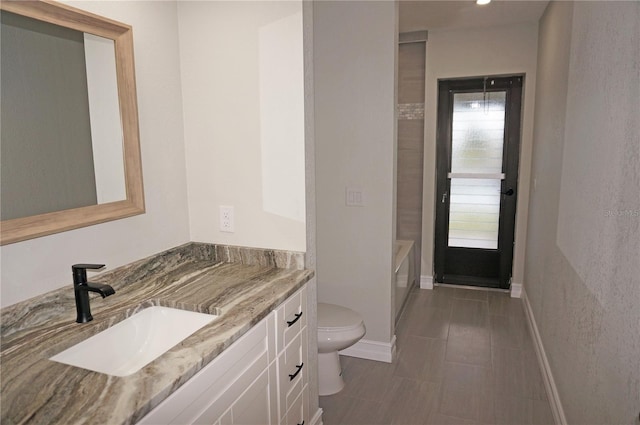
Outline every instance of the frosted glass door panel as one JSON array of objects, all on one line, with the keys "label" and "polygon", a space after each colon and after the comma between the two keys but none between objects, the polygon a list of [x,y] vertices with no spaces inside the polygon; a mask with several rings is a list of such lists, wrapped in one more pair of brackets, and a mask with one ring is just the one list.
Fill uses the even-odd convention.
[{"label": "frosted glass door panel", "polygon": [[451,178],[450,195],[449,230],[448,245],[452,247],[459,247],[497,249],[498,245],[498,237],[500,202],[500,195],[501,179],[469,179]]},{"label": "frosted glass door panel", "polygon": [[506,91],[493,92],[455,93],[453,97],[452,142],[451,173],[502,173],[502,159],[503,155]]}]

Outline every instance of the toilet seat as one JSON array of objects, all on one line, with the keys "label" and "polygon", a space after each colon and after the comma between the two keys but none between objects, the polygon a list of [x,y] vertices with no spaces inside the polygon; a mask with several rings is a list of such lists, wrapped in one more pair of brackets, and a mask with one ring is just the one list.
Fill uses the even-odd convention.
[{"label": "toilet seat", "polygon": [[363,319],[358,313],[348,308],[332,304],[318,303],[318,322],[317,327],[318,331],[327,332],[336,332],[353,330],[359,328],[363,325]]}]

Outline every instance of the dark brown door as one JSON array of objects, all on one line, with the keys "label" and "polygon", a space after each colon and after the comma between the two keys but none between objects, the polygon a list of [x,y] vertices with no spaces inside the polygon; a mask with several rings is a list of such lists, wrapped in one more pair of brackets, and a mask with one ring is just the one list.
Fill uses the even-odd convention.
[{"label": "dark brown door", "polygon": [[502,288],[509,288],[512,268],[521,120],[522,76],[439,80],[437,144],[435,259],[436,282]]}]

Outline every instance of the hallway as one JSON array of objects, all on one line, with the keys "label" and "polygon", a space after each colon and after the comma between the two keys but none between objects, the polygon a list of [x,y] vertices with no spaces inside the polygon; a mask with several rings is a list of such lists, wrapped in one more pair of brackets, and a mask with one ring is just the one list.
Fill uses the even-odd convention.
[{"label": "hallway", "polygon": [[414,289],[398,325],[397,334],[397,358],[392,364],[341,356],[346,386],[342,392],[332,396],[320,397],[324,425],[377,424],[554,424],[553,416],[548,402],[521,300],[510,298],[508,294],[437,286],[433,291]]}]

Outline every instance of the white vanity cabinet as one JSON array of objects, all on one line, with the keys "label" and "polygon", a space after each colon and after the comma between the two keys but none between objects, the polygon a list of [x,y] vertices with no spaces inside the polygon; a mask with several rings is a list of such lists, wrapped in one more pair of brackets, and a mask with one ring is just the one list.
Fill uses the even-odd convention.
[{"label": "white vanity cabinet", "polygon": [[307,345],[308,339],[306,316],[307,306],[306,287],[303,287],[256,325],[142,419],[138,424],[208,424],[212,425],[247,424],[273,425],[280,424],[309,425],[309,413]]}]

